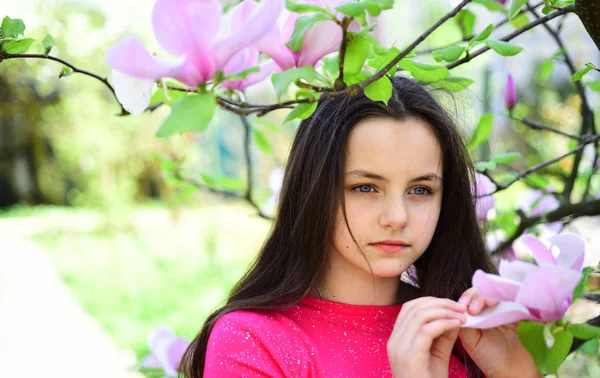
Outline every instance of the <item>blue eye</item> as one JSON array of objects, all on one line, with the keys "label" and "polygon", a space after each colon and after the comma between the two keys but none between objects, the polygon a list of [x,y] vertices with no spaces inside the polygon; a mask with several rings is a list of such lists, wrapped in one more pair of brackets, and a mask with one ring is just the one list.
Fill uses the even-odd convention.
[{"label": "blue eye", "polygon": [[423,187],[418,187],[412,190],[413,193],[420,196],[427,196],[432,194],[432,191],[427,188]]},{"label": "blue eye", "polygon": [[356,191],[362,193],[371,193],[376,191],[372,185],[368,185],[364,184],[366,185],[359,185],[352,188],[353,191]]}]

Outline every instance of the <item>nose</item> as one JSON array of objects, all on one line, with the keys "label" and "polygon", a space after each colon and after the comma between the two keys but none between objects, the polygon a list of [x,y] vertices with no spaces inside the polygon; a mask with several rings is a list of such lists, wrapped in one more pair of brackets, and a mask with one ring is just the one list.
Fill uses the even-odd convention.
[{"label": "nose", "polygon": [[380,216],[380,223],[382,227],[386,228],[390,228],[394,230],[401,229],[406,226],[408,219],[408,213],[406,205],[404,196],[397,196],[385,202],[383,209]]}]

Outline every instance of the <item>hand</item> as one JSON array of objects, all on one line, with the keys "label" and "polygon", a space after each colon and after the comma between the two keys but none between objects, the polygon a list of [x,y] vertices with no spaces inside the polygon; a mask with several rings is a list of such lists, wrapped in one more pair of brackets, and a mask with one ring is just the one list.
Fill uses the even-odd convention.
[{"label": "hand", "polygon": [[451,351],[457,339],[460,325],[466,321],[466,306],[451,300],[431,297],[423,297],[405,303],[402,307],[387,345],[387,351],[393,377],[398,378],[410,377],[435,378],[447,378]]},{"label": "hand", "polygon": [[[542,377],[541,373],[537,370],[533,358],[522,345],[517,334],[517,323],[490,329],[476,329],[464,328],[460,330],[459,335],[463,347],[487,378],[522,377]],[[469,315],[478,315],[485,307],[497,305],[497,301],[486,300],[472,288],[462,294],[458,302],[468,306]]]}]

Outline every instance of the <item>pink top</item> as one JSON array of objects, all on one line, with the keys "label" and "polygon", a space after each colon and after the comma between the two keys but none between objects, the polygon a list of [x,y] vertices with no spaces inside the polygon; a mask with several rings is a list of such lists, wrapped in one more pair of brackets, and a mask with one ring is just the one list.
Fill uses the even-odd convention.
[{"label": "pink top", "polygon": [[[387,356],[386,345],[402,305],[374,306],[345,304],[324,300],[308,295],[298,304],[290,308],[270,311],[258,311],[238,310],[222,316],[216,323],[210,335],[206,354],[204,378],[251,377],[299,377],[322,378],[374,377],[379,378],[392,377]],[[449,378],[467,378],[465,369],[459,360],[452,355],[449,368]]]}]

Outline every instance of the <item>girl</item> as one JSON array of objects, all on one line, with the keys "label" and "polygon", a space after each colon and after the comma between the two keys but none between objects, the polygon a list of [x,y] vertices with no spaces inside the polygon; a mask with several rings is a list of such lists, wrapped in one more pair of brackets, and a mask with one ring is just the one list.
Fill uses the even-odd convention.
[{"label": "girl", "polygon": [[[420,83],[404,78],[392,78],[393,94],[387,105],[369,100],[364,94],[323,101],[311,117],[302,122],[293,143],[285,173],[277,216],[271,232],[253,265],[233,289],[226,304],[210,316],[184,356],[181,369],[188,378],[239,377],[419,377],[539,377],[532,359],[519,342],[514,325],[490,330],[460,329],[466,313],[477,314],[488,304],[470,288],[475,269],[493,271],[476,218],[471,186],[473,179],[472,165],[454,122]],[[413,265],[415,286],[406,283],[399,278]]]}]

